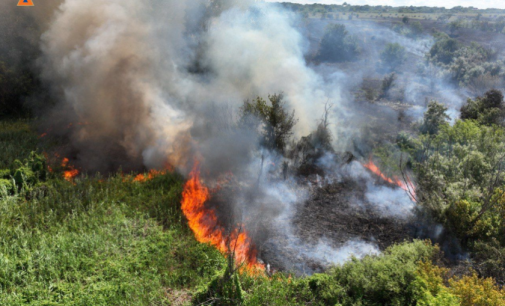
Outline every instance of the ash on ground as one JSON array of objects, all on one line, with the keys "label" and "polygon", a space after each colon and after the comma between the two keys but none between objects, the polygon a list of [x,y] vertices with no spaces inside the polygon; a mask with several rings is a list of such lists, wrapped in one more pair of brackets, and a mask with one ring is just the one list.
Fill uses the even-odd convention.
[{"label": "ash on ground", "polygon": [[[340,264],[348,260],[353,256],[358,257],[379,253],[390,245],[412,239],[413,216],[400,217],[385,214],[367,199],[367,191],[371,186],[363,180],[343,179],[338,181],[321,183],[322,179],[317,176],[308,179],[310,187],[309,199],[299,204],[292,216],[285,216],[286,220],[280,219],[270,225],[269,238],[258,246],[260,258],[270,265],[272,269],[292,272],[299,275],[322,272],[332,265]],[[371,184],[381,187],[386,184],[378,179]],[[393,189],[393,186],[385,186]]]}]

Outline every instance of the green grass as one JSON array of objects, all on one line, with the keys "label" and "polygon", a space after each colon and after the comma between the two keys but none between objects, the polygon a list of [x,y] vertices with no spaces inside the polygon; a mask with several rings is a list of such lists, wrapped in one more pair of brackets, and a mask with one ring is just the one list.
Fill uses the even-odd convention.
[{"label": "green grass", "polygon": [[31,123],[27,120],[19,120],[15,121],[0,121],[0,169],[8,168],[15,159],[23,159],[28,157],[31,152],[37,150],[38,144],[38,135],[31,130]]},{"label": "green grass", "polygon": [[[133,182],[131,178],[118,174],[110,178],[94,177],[83,177],[76,180],[75,185],[60,178],[61,174],[54,173],[48,181],[40,183],[28,191],[20,191],[12,196],[0,190],[0,305],[170,305],[177,295],[182,295],[182,301],[188,300],[185,294],[198,286],[206,284],[215,273],[223,267],[224,259],[218,252],[209,246],[197,243],[187,226],[180,210],[180,200],[183,181],[181,176],[174,174],[165,174],[145,183]],[[26,158],[38,145],[38,137],[30,129],[30,121],[0,122],[0,152],[3,156],[0,168],[8,168],[14,160]]]},{"label": "green grass", "polygon": [[36,188],[27,195],[1,196],[0,205],[0,305],[169,305],[169,292],[187,289],[204,284],[223,264],[222,256],[209,246],[197,243],[185,225],[178,210],[180,191],[180,177],[170,174],[147,183],[124,182],[121,175],[101,182],[96,178],[84,178],[75,185],[61,181]]}]

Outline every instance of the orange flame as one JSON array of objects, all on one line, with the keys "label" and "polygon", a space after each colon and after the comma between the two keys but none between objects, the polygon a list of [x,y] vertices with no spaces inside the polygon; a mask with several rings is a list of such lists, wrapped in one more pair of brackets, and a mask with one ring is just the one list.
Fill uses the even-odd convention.
[{"label": "orange flame", "polygon": [[190,227],[198,241],[202,243],[209,243],[215,247],[223,254],[228,254],[230,249],[233,251],[237,265],[244,264],[247,271],[254,274],[264,270],[264,265],[257,261],[257,251],[247,233],[237,228],[235,228],[229,236],[226,235],[225,228],[220,225],[214,210],[205,207],[205,202],[210,199],[209,189],[200,182],[200,172],[197,163],[190,174],[190,177],[184,186],[182,204],[182,210],[188,221]]},{"label": "orange flame", "polygon": [[75,167],[71,165],[69,165],[69,159],[67,158],[65,158],[62,160],[61,167],[69,169],[63,172],[63,175],[64,179],[70,182],[72,182],[75,177],[80,173],[78,169],[75,169]]},{"label": "orange flame", "polygon": [[135,182],[145,182],[151,180],[156,177],[161,175],[165,175],[165,174],[174,172],[174,167],[168,164],[165,164],[165,170],[157,170],[153,169],[151,170],[146,174],[139,174],[132,180]]},{"label": "orange flame", "polygon": [[389,178],[384,174],[380,171],[380,170],[373,162],[371,158],[370,158],[369,162],[363,165],[365,167],[385,181],[391,184],[397,185],[397,186],[406,191],[413,202],[416,202],[416,189],[414,185],[408,176],[406,176],[406,182],[405,182],[401,180],[397,177]]}]

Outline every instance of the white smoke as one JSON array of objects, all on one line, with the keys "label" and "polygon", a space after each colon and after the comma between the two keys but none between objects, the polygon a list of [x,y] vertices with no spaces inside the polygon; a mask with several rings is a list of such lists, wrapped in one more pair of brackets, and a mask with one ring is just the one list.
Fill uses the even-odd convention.
[{"label": "white smoke", "polygon": [[[210,108],[229,106],[236,112],[245,99],[283,92],[288,103],[287,107],[296,112],[299,121],[296,127],[297,136],[305,135],[312,131],[323,112],[325,102],[340,103],[338,84],[327,84],[311,69],[306,66],[304,58],[305,41],[293,25],[297,20],[296,16],[266,4],[250,4],[245,1],[224,2],[190,1],[127,1],[65,0],[55,15],[53,22],[42,38],[43,55],[40,61],[44,77],[54,90],[55,96],[76,118],[70,119],[87,122],[70,136],[79,152],[78,163],[90,170],[100,170],[116,164],[106,159],[118,152],[137,166],[159,167],[167,161],[183,169],[198,152],[198,144],[210,136],[203,133],[196,142],[191,130],[202,126],[217,125],[221,118],[209,117]],[[204,73],[193,73],[189,67],[197,65]]]}]

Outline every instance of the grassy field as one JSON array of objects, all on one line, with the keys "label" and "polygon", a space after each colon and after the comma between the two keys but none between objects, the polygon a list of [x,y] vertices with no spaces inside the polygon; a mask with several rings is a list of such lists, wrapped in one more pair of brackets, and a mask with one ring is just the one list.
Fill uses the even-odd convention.
[{"label": "grassy field", "polygon": [[[132,175],[118,173],[110,177],[82,176],[71,182],[64,180],[57,170],[35,183],[26,184],[10,192],[0,185],[0,305],[147,305],[414,305],[504,305],[505,292],[498,289],[491,279],[483,280],[474,275],[466,278],[449,278],[448,271],[433,265],[439,258],[438,248],[425,241],[417,241],[392,246],[381,255],[356,259],[331,269],[327,273],[304,277],[293,277],[288,272],[253,276],[230,271],[225,257],[210,246],[198,243],[193,237],[180,210],[180,204],[183,178],[175,173],[168,173],[144,182],[135,182]],[[3,169],[12,167],[16,159],[29,159],[32,151],[42,152],[37,135],[31,129],[31,123],[27,121],[0,122],[0,151]]]},{"label": "grassy field", "polygon": [[[187,291],[199,285],[205,284],[223,264],[223,258],[218,252],[208,246],[197,243],[183,221],[179,208],[182,178],[176,174],[165,174],[145,183],[136,182],[119,174],[109,178],[83,177],[76,180],[75,185],[60,178],[60,174],[56,173],[27,192],[22,190],[12,195],[4,192],[0,197],[0,305],[164,305],[176,300],[187,301]],[[6,168],[16,159],[27,158],[31,151],[39,150],[37,135],[30,131],[30,123],[25,121],[0,122],[0,142],[1,168]]]}]

